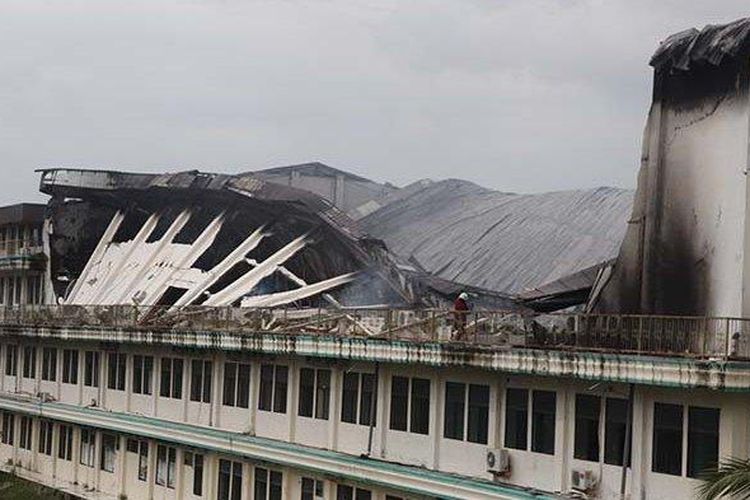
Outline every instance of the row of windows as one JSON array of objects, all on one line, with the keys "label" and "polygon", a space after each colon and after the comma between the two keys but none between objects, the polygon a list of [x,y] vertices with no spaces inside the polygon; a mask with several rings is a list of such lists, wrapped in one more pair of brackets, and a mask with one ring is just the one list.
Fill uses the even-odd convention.
[{"label": "row of windows", "polygon": [[[654,410],[653,468],[656,472],[694,477],[707,465],[717,460],[719,409],[691,407],[686,413],[680,406],[658,404]],[[622,466],[625,446],[627,407],[626,399],[577,393],[575,403],[574,458]],[[557,399],[554,391],[507,388],[505,402],[504,447],[554,455]],[[445,385],[443,437],[482,444],[488,443],[490,389],[488,385],[459,383],[448,381]],[[431,390],[431,380],[417,377],[392,376],[391,380],[389,429],[420,434],[429,434]],[[343,374],[340,418],[342,422],[364,425],[374,424],[377,407],[376,380],[373,374],[350,371]],[[298,414],[304,417],[326,420],[330,418],[331,369],[300,368]],[[257,406],[259,410],[280,413],[287,413],[288,366],[264,363],[261,368]],[[224,365],[222,405],[249,409],[251,365],[227,361]],[[160,363],[160,397],[179,399],[183,397],[184,360],[165,356]],[[191,360],[190,400],[211,403],[212,361]],[[135,393],[151,394],[154,360],[152,356],[133,355],[132,387]],[[125,391],[126,354],[108,353],[107,388]],[[99,387],[100,352],[86,351],[84,355],[84,385]],[[78,383],[78,350],[63,349],[62,383]],[[42,348],[42,379],[54,381],[56,376],[57,351],[53,348]],[[36,347],[26,345],[23,349],[23,376],[31,379],[36,372]],[[6,375],[17,374],[17,346],[6,346]]]},{"label": "row of windows", "polygon": [[[44,286],[44,279],[43,275],[38,275],[20,276],[16,276],[0,277],[0,305],[40,304],[43,302]],[[24,282],[25,284],[25,295],[24,292]]]},{"label": "row of windows", "polygon": [[[120,440],[116,435],[81,426],[80,433],[79,464],[88,467],[98,467],[103,471],[114,473]],[[75,429],[71,426],[40,419],[38,429],[38,452],[49,456],[53,454],[53,436],[56,427],[59,433],[58,459],[72,461],[73,433]],[[220,500],[239,500],[242,496],[243,474],[243,463],[220,458],[217,485],[217,495]],[[176,489],[177,448],[157,442],[155,448],[156,457],[153,484],[170,489]],[[256,499],[281,500],[283,492],[283,472],[268,468],[256,466],[254,470],[253,488]],[[13,446],[16,423],[20,426],[19,447],[30,451],[32,446],[33,418],[28,416],[16,416],[9,412],[3,412],[3,443]],[[139,481],[149,482],[149,459],[150,447],[148,441],[129,437],[126,442],[126,452],[137,456],[137,477]],[[186,450],[183,454],[183,465],[193,468],[192,493],[197,496],[204,495],[204,454]],[[339,483],[336,487],[336,499],[341,500],[371,500],[372,490]],[[324,481],[316,478],[302,477],[300,500],[312,500],[324,496]],[[101,439],[101,446],[97,463],[96,450],[97,433]],[[392,495],[386,495],[387,500],[404,500]]]}]

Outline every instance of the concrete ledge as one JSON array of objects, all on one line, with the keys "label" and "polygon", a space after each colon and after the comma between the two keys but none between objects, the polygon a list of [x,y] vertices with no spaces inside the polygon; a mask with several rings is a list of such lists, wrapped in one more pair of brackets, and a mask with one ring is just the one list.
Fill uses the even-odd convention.
[{"label": "concrete ledge", "polygon": [[367,361],[402,364],[419,364],[433,366],[474,368],[506,373],[616,382],[691,389],[702,388],[726,391],[750,392],[750,362],[698,359],[686,357],[644,356],[607,352],[548,349],[506,348],[451,343],[407,341],[356,337],[320,336],[243,332],[183,332],[140,329],[81,327],[20,327],[0,326],[0,336],[11,336],[35,340],[55,340],[67,342],[88,342],[141,345],[229,351],[241,351],[271,355],[292,355],[355,361]]}]

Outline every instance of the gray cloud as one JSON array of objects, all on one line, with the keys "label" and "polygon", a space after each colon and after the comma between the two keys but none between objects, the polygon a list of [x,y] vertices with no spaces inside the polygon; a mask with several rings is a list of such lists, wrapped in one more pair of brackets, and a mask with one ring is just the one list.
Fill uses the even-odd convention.
[{"label": "gray cloud", "polygon": [[170,2],[161,1],[8,1],[0,5],[0,158],[5,179],[0,203],[37,197],[34,168],[59,165],[149,171],[193,169],[233,172],[317,159],[377,179],[405,183],[421,178],[461,177],[501,190],[527,192],[603,185],[634,186],[641,132],[649,101],[651,72],[646,62],[660,40],[676,30],[748,16],[746,1],[686,1],[386,0],[376,2],[277,0],[272,1]]}]

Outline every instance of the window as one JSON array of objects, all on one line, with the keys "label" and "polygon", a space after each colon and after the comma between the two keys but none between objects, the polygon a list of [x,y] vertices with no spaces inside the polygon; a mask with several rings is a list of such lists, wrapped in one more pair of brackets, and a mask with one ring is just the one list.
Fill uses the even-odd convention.
[{"label": "window", "polygon": [[688,414],[687,477],[697,478],[710,467],[715,470],[718,460],[720,410],[712,408],[689,407]]},{"label": "window", "polygon": [[73,428],[70,426],[60,424],[59,429],[58,458],[70,461],[72,458],[73,436]]},{"label": "window", "polygon": [[426,379],[392,376],[391,393],[390,430],[407,431],[407,419],[410,433],[429,434],[430,386],[430,381]]},{"label": "window", "polygon": [[141,481],[147,481],[148,471],[148,463],[149,445],[147,441],[132,439],[128,439],[127,446],[128,453],[129,452],[138,454],[138,479]]},{"label": "window", "polygon": [[298,411],[299,416],[309,417],[319,419],[327,420],[329,418],[330,398],[330,391],[331,371],[327,369],[322,369],[302,368],[300,371]]},{"label": "window", "polygon": [[445,389],[444,431],[444,437],[449,439],[464,440],[464,419],[466,403],[466,384],[451,382],[446,382]]},{"label": "window", "polygon": [[318,498],[323,498],[324,494],[324,481],[316,479],[307,477],[303,477],[301,483],[302,481],[301,492],[301,500],[314,500]]},{"label": "window", "polygon": [[607,398],[605,406],[605,426],[604,449],[604,462],[608,464],[622,466],[625,446],[626,433],[628,409],[628,401],[625,399],[611,398]]},{"label": "window", "polygon": [[30,450],[32,449],[32,428],[33,422],[31,416],[21,416],[20,421],[20,441],[19,445],[21,449]]},{"label": "window", "polygon": [[32,346],[25,346],[23,352],[23,377],[25,378],[34,379],[36,376],[36,348]]},{"label": "window", "polygon": [[[242,484],[243,468],[242,463],[221,459],[220,458],[219,463],[218,492],[218,500],[241,500],[242,496]],[[256,470],[256,489],[257,487],[257,468]],[[256,495],[256,500],[266,497],[260,497]]]},{"label": "window", "polygon": [[265,364],[261,366],[261,375],[258,405],[258,409],[266,411],[272,411],[278,413],[286,413],[287,399],[288,367],[281,365],[275,365]]},{"label": "window", "polygon": [[374,424],[374,419],[376,411],[376,400],[374,400],[375,388],[375,378],[373,374],[352,372],[346,372],[344,376],[342,391],[342,404],[341,421],[355,424],[358,422],[362,425],[370,425],[372,418]]},{"label": "window", "polygon": [[515,389],[509,388],[506,392],[505,436],[505,447],[509,448],[527,450],[528,426],[528,405],[529,391],[525,389]]},{"label": "window", "polygon": [[254,496],[255,500],[282,500],[282,488],[283,476],[281,472],[277,471],[269,470],[259,467],[255,467],[255,471]]},{"label": "window", "polygon": [[250,376],[250,365],[233,362],[227,362],[224,366],[223,405],[228,406],[244,408],[249,408]]},{"label": "window", "polygon": [[6,345],[5,374],[9,376],[17,376],[17,345]]},{"label": "window", "polygon": [[193,456],[193,494],[197,496],[202,496],[203,485],[204,463],[204,458],[202,454],[195,453]]},{"label": "window", "polygon": [[15,419],[13,414],[9,412],[5,411],[2,414],[2,423],[3,427],[2,438],[2,444],[13,445],[14,443]]},{"label": "window", "polygon": [[43,348],[42,355],[42,380],[47,381],[56,381],[57,365],[57,350],[54,348]]},{"label": "window", "polygon": [[532,451],[547,454],[554,455],[555,445],[556,405],[556,393],[551,391],[533,391],[532,396]]},{"label": "window", "polygon": [[653,445],[652,468],[654,472],[676,475],[681,475],[683,430],[683,405],[654,403],[653,430]]},{"label": "window", "polygon": [[39,429],[38,452],[52,457],[53,433],[53,422],[45,420],[40,420],[39,425]]},{"label": "window", "polygon": [[211,361],[193,360],[191,364],[191,391],[190,400],[198,402],[211,403],[212,365]]},{"label": "window", "polygon": [[[697,407],[660,403],[654,403],[652,470],[660,473],[697,478],[704,472],[715,467],[718,461],[720,410],[716,408]],[[687,470],[683,470],[683,463],[687,463]],[[686,426],[687,434],[682,431]]]},{"label": "window", "polygon": [[63,352],[63,365],[62,382],[70,384],[78,384],[78,350],[66,349]]},{"label": "window", "polygon": [[372,496],[372,491],[361,488],[338,484],[337,487],[337,500],[371,500]]},{"label": "window", "polygon": [[102,442],[100,462],[100,469],[104,471],[112,473],[115,469],[116,452],[118,445],[116,435],[106,434],[102,434]]},{"label": "window", "polygon": [[153,356],[133,355],[133,385],[132,389],[133,393],[147,395],[152,394]]},{"label": "window", "polygon": [[91,467],[94,467],[95,453],[95,446],[96,434],[95,430],[86,428],[81,428],[80,459],[80,464]]},{"label": "window", "polygon": [[574,449],[574,457],[577,459],[599,462],[599,421],[600,417],[601,397],[590,395],[577,394],[575,405],[575,426]]},{"label": "window", "polygon": [[90,351],[86,351],[84,358],[84,385],[90,387],[99,387],[99,378],[100,356],[100,352]]},{"label": "window", "polygon": [[467,393],[467,383],[446,382],[445,389],[444,437],[448,439],[465,440],[476,443],[487,444],[489,419],[489,386],[483,385],[469,384]]},{"label": "window", "polygon": [[175,489],[176,459],[176,450],[175,448],[163,445],[157,445],[157,458],[155,480],[155,484],[166,487],[171,489]]},{"label": "window", "polygon": [[122,353],[108,353],[108,376],[107,385],[108,389],[124,391],[125,390],[126,370],[126,354]]},{"label": "window", "polygon": [[179,399],[182,398],[183,372],[183,360],[178,358],[161,358],[160,397]]}]

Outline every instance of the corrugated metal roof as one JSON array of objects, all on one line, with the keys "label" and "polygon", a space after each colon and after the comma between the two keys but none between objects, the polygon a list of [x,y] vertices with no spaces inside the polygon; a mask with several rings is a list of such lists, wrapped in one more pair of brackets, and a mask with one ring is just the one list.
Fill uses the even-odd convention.
[{"label": "corrugated metal roof", "polygon": [[387,243],[390,249],[405,258],[413,257],[426,269],[443,278],[487,289],[513,294],[554,281],[616,257],[625,231],[632,204],[633,191],[612,188],[602,188],[524,195],[492,191],[465,181],[447,180],[434,183],[406,198],[387,205],[359,221],[364,230]]}]

